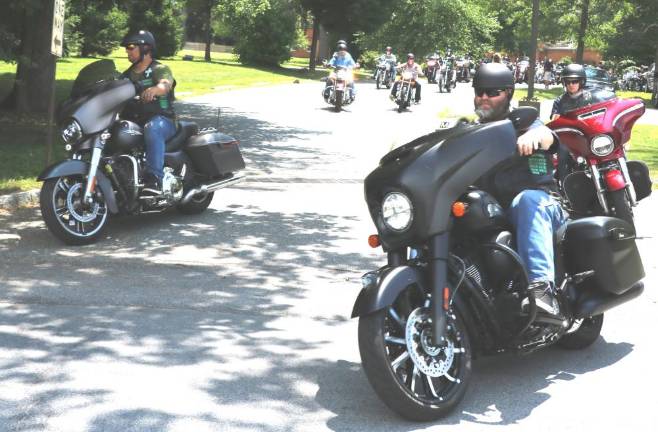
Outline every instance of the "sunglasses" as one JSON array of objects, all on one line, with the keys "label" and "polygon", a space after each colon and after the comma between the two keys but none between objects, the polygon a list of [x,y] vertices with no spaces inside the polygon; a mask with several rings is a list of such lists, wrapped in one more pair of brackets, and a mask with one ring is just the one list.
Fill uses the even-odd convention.
[{"label": "sunglasses", "polygon": [[580,83],[580,80],[576,79],[577,80],[565,80],[566,84],[576,84]]},{"label": "sunglasses", "polygon": [[138,46],[134,44],[129,44],[125,46],[126,50],[132,50],[136,48]]},{"label": "sunglasses", "polygon": [[475,91],[476,96],[481,97],[485,94],[489,97],[495,97],[499,96],[500,92],[502,92],[506,90],[504,89],[484,89],[476,88]]}]

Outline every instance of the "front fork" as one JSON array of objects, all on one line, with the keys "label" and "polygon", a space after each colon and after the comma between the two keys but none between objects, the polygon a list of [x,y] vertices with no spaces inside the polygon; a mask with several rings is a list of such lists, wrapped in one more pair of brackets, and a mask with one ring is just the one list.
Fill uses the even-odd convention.
[{"label": "front fork", "polygon": [[[603,180],[597,165],[591,164],[590,166],[598,199],[601,206],[605,214],[609,214],[610,212],[605,194],[608,191],[618,190],[618,187],[612,187],[608,179]],[[621,156],[618,160],[620,169],[619,174],[621,177],[620,181],[623,185],[622,187],[627,189],[631,206],[637,206],[636,193],[632,181],[631,181],[625,158]]]},{"label": "front fork", "polygon": [[105,131],[99,135],[94,140],[94,146],[92,152],[89,171],[87,177],[87,181],[84,194],[83,202],[87,204],[93,204],[93,195],[97,182],[96,174],[99,166],[103,150],[106,142],[111,135]]}]

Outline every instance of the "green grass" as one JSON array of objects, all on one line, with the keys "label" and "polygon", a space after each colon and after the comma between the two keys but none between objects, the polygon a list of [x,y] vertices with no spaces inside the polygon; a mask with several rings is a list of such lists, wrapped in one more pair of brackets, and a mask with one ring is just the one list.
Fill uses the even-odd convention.
[{"label": "green grass", "polygon": [[[254,67],[241,65],[236,56],[230,53],[212,53],[212,62],[204,62],[204,52],[183,50],[174,57],[161,60],[171,68],[177,82],[176,93],[177,99],[185,99],[199,95],[245,87],[266,86],[291,83],[296,80],[304,81],[317,80],[327,75],[329,71],[319,68],[314,72],[308,72],[308,60],[295,58],[277,68]],[[47,132],[44,116],[18,116],[12,113],[0,112],[0,194],[23,190],[28,190],[39,186],[35,179],[45,164],[45,144]],[[59,60],[57,64],[56,101],[61,102],[67,98],[79,70],[99,58],[65,58]],[[0,101],[8,94],[13,85],[16,68],[15,64],[0,62]],[[122,49],[118,50],[110,56],[119,71],[126,70],[130,66]],[[55,131],[54,148],[54,160],[62,159],[64,155],[58,131]],[[193,61],[182,61],[183,55],[193,55]]]},{"label": "green grass", "polygon": [[629,160],[639,160],[644,161],[648,165],[650,172],[650,177],[654,180],[653,189],[658,190],[658,161],[658,126],[641,124],[634,126],[629,146],[628,156]]},{"label": "green grass", "polygon": [[[554,88],[547,90],[540,88],[534,88],[534,97],[540,101],[549,100],[553,100],[560,96],[564,91],[560,88]],[[516,89],[514,92],[514,99],[519,100],[523,99],[527,97],[527,89]]]}]

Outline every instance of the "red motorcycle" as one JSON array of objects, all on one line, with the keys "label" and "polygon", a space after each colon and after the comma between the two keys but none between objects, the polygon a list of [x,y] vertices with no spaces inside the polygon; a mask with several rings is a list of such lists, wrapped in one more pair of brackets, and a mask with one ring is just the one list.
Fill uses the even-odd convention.
[{"label": "red motorcycle", "polygon": [[620,218],[634,226],[632,209],[641,200],[651,194],[651,181],[647,165],[640,161],[627,161],[625,144],[629,141],[632,128],[637,119],[643,115],[645,108],[640,99],[619,99],[611,92],[592,92],[593,98],[584,105],[576,107],[547,124],[560,138],[560,153],[558,167],[558,175],[562,192],[567,201],[574,218],[596,215],[608,215]]}]

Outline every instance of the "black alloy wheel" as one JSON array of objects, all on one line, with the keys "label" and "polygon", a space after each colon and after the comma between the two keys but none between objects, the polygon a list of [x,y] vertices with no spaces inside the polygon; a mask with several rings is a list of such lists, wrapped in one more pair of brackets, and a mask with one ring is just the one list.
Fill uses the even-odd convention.
[{"label": "black alloy wheel", "polygon": [[99,187],[92,193],[92,203],[84,203],[84,193],[86,181],[82,176],[69,176],[45,180],[40,192],[40,207],[44,221],[49,230],[58,238],[69,245],[83,245],[95,242],[102,233],[108,221],[108,211],[106,201]]},{"label": "black alloy wheel", "polygon": [[403,417],[415,421],[429,421],[443,417],[456,407],[463,398],[471,376],[471,343],[462,320],[455,311],[450,311],[445,344],[438,346],[432,345],[431,338],[430,304],[429,297],[413,284],[400,294],[392,306],[359,318],[359,345],[363,368],[371,385],[381,400],[391,409]]}]

